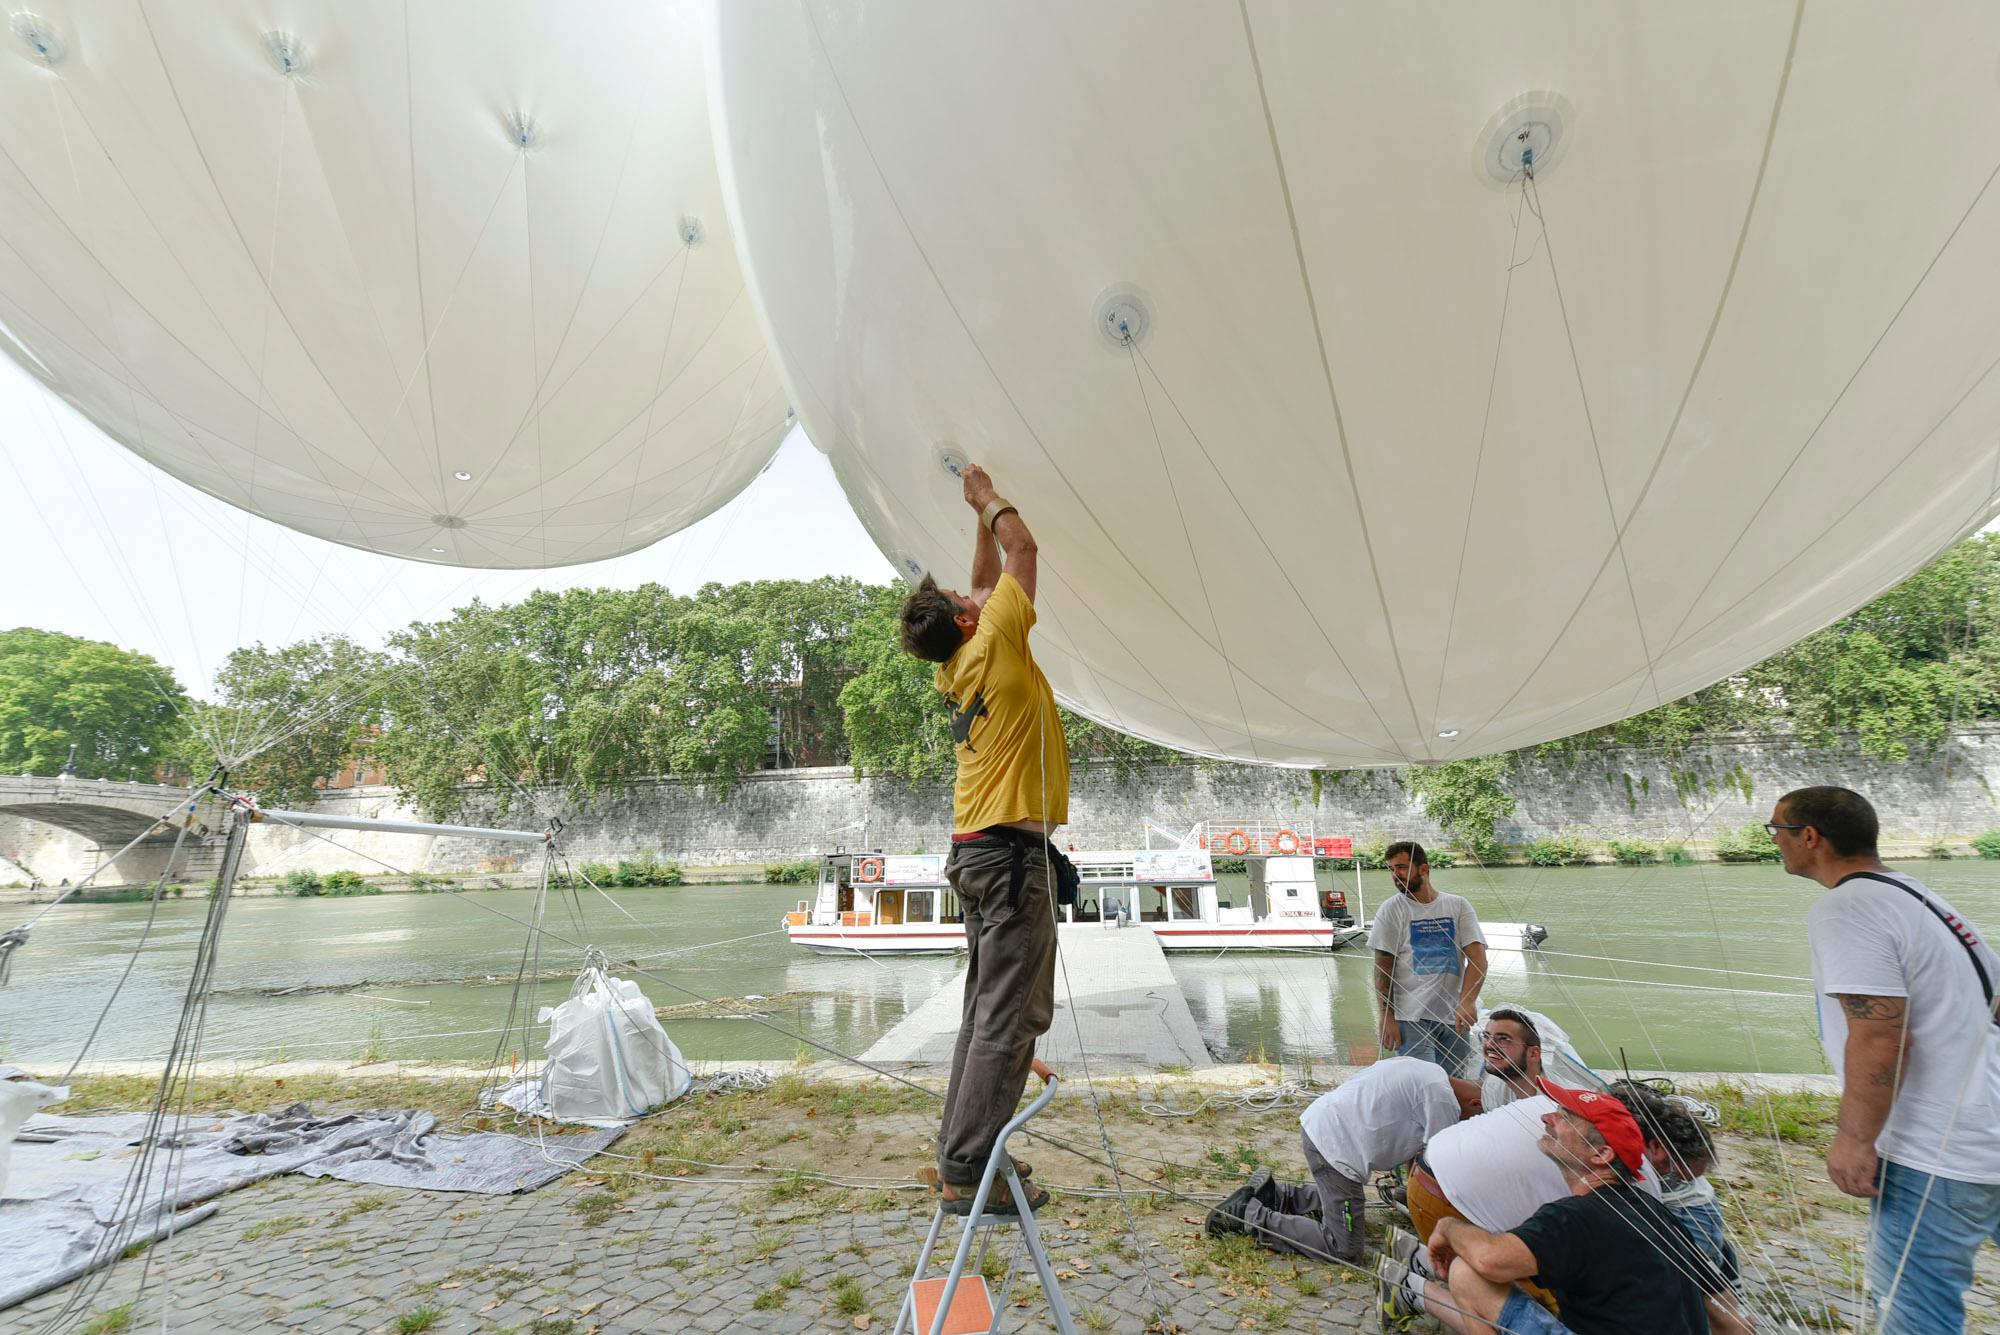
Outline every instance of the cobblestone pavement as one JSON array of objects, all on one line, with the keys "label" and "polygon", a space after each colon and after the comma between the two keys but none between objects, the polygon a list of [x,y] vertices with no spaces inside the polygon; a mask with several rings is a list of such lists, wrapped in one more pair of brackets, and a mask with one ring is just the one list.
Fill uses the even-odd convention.
[{"label": "cobblestone pavement", "polygon": [[[84,1310],[98,1315],[132,1300],[131,1329],[157,1328],[164,1309],[171,1329],[223,1332],[507,1331],[547,1335],[652,1331],[888,1331],[929,1220],[914,1192],[858,1209],[854,1193],[807,1191],[780,1201],[769,1187],[725,1187],[693,1181],[619,1204],[586,1188],[555,1187],[530,1196],[493,1198],[392,1192],[329,1181],[277,1179],[231,1194],[222,1212],[159,1250],[139,1294],[140,1260],[123,1260]],[[1088,1240],[1084,1229],[1065,1228],[1060,1201],[1041,1215],[1067,1297],[1081,1329],[1137,1333],[1151,1326],[1163,1302],[1187,1330],[1247,1328],[1274,1331],[1375,1328],[1369,1286],[1326,1268],[1301,1263],[1295,1283],[1258,1285],[1263,1296],[1237,1290],[1225,1269],[1190,1277],[1178,1252],[1161,1247],[1142,1265],[1127,1247]],[[1007,1328],[1048,1329],[1047,1310],[1024,1259]],[[61,1306],[74,1284],[8,1313],[11,1329],[32,1331]],[[1007,1228],[994,1247],[993,1270],[1018,1236]],[[1196,1229],[1173,1217],[1174,1231],[1191,1236]]]},{"label": "cobblestone pavement", "polygon": [[[122,1261],[78,1309],[88,1319],[135,1300],[129,1327],[224,1332],[518,1332],[522,1335],[608,1335],[644,1331],[888,1331],[929,1218],[916,1194],[859,1193],[792,1185],[732,1186],[692,1181],[619,1202],[590,1184],[562,1184],[534,1195],[498,1198],[395,1192],[337,1182],[274,1179],[224,1198],[224,1210],[149,1257]],[[1376,1330],[1371,1285],[1354,1273],[1195,1241],[1198,1206],[1154,1200],[1139,1207],[1147,1247],[1143,1261],[1120,1234],[1116,1202],[1091,1201],[1089,1221],[1067,1215],[1061,1199],[1041,1215],[1066,1294],[1082,1330],[1138,1333],[1156,1328],[1162,1304],[1184,1330]],[[1764,1255],[1749,1268],[1785,1279],[1799,1309],[1832,1312],[1817,1329],[1851,1327],[1856,1313],[1852,1257],[1838,1248],[1767,1236]],[[1046,1306],[1024,1261],[1011,1293],[1010,1330],[1048,1329]],[[1972,1330],[2000,1330],[1991,1253],[1972,1296]],[[7,1315],[10,1330],[35,1331],[81,1284],[43,1296]],[[990,1267],[997,1278],[1017,1235],[1002,1229]],[[1231,1265],[1232,1249],[1257,1262],[1254,1277]],[[1215,1262],[1188,1264],[1205,1246]]]}]

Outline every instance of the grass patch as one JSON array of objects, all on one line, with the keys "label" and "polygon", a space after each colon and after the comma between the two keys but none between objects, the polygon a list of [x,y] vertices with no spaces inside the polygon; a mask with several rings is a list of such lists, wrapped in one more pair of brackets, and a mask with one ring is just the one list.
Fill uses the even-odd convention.
[{"label": "grass patch", "polygon": [[800,1266],[780,1275],[777,1281],[777,1286],[781,1289],[788,1291],[797,1289],[802,1285],[804,1277],[804,1269]]},{"label": "grass patch", "polygon": [[752,1310],[769,1311],[783,1307],[786,1301],[785,1291],[776,1285],[759,1294],[752,1302]]},{"label": "grass patch", "polygon": [[832,1300],[837,1311],[848,1316],[858,1315],[866,1309],[867,1304],[865,1292],[859,1280],[851,1274],[843,1274],[835,1279],[832,1288]]},{"label": "grass patch", "polygon": [[444,1309],[427,1305],[401,1314],[395,1319],[395,1328],[399,1335],[414,1335],[418,1332],[430,1330],[445,1317]]},{"label": "grass patch", "polygon": [[749,1251],[749,1256],[756,1260],[767,1260],[781,1250],[790,1237],[790,1231],[782,1229],[759,1230]]},{"label": "grass patch", "polygon": [[1830,1144],[1837,1126],[1839,1100],[1837,1095],[1812,1091],[1774,1092],[1747,1089],[1733,1084],[1722,1084],[1697,1091],[1714,1103],[1721,1112],[1723,1130],[1750,1138],[1769,1138],[1775,1129],[1777,1139],[1822,1150]]},{"label": "grass patch", "polygon": [[113,1335],[130,1329],[135,1302],[128,1302],[105,1310],[95,1316],[81,1328],[81,1335]]},{"label": "grass patch", "polygon": [[258,1222],[245,1229],[241,1236],[244,1241],[253,1241],[268,1237],[278,1237],[307,1226],[309,1222],[303,1215],[286,1215]]},{"label": "grass patch", "polygon": [[605,1192],[595,1192],[578,1198],[571,1203],[572,1210],[586,1226],[594,1227],[605,1224],[619,1209],[619,1198]]},{"label": "grass patch", "polygon": [[385,1193],[373,1193],[356,1198],[327,1220],[330,1227],[337,1227],[365,1214],[393,1205],[396,1199]]}]

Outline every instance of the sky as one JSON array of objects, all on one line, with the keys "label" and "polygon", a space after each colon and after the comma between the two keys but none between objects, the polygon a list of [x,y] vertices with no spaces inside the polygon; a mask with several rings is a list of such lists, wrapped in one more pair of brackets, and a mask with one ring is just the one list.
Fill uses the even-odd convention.
[{"label": "sky", "polygon": [[171,667],[184,686],[201,695],[232,648],[260,641],[275,646],[334,631],[376,645],[388,632],[415,620],[440,618],[476,597],[492,602],[515,601],[534,590],[590,586],[630,588],[652,581],[684,594],[706,583],[838,575],[885,583],[895,575],[854,516],[824,457],[794,428],[768,469],[731,502],[704,520],[644,550],[608,561],[541,571],[479,571],[437,566],[348,549],[256,518],[175,480],[110,439],[5,357],[0,357],[0,523],[4,523],[9,574],[0,584],[0,628],[30,626],[113,643],[151,655]]}]

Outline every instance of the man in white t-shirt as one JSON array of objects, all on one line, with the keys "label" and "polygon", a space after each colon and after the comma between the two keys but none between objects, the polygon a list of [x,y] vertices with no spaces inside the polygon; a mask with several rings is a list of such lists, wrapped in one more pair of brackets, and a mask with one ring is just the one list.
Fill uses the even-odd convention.
[{"label": "man in white t-shirt", "polygon": [[1378,907],[1368,940],[1376,961],[1375,987],[1380,1015],[1380,1041],[1384,1050],[1437,1062],[1453,1075],[1461,1074],[1471,1051],[1467,1035],[1477,1020],[1479,995],[1487,970],[1485,943],[1475,911],[1463,897],[1440,892],[1431,885],[1428,858],[1421,844],[1404,840],[1388,846],[1384,861],[1400,893]]},{"label": "man in white t-shirt", "polygon": [[1243,1231],[1277,1251],[1354,1262],[1363,1254],[1363,1184],[1370,1174],[1408,1162],[1431,1137],[1479,1110],[1479,1085],[1447,1076],[1435,1063],[1407,1058],[1388,1058],[1376,1063],[1315,1100],[1300,1117],[1302,1150],[1312,1182],[1280,1183],[1261,1172],[1211,1211],[1205,1225],[1210,1236]]},{"label": "man in white t-shirt", "polygon": [[2000,1243],[2000,1025],[1996,1025],[1994,989],[2000,986],[2000,958],[1972,924],[1914,878],[1886,867],[1878,857],[1879,820],[1867,799],[1843,787],[1797,789],[1779,798],[1768,826],[1789,873],[1815,881],[1828,890],[1808,910],[1807,925],[1824,1053],[1843,1083],[1837,1132],[1826,1159],[1830,1178],[1843,1193],[1874,1198],[1867,1263],[1868,1285],[1881,1313],[1881,1335],[1960,1331],[1977,1248],[1988,1236]]},{"label": "man in white t-shirt", "polygon": [[1489,1111],[1539,1093],[1539,1083],[1543,1075],[1541,1038],[1535,1021],[1525,1012],[1507,1006],[1487,1012],[1481,1038],[1483,1069],[1481,1088],[1482,1109]]}]

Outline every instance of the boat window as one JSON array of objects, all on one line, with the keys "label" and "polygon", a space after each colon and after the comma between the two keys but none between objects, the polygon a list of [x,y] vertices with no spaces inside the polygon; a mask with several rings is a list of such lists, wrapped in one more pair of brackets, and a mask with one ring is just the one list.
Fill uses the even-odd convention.
[{"label": "boat window", "polygon": [[1198,919],[1200,916],[1198,888],[1190,886],[1177,886],[1172,888],[1171,897],[1171,913],[1174,920]]},{"label": "boat window", "polygon": [[1145,886],[1141,891],[1141,907],[1140,920],[1150,922],[1164,921],[1168,920],[1167,903],[1167,888],[1159,885]]},{"label": "boat window", "polygon": [[958,923],[964,921],[956,891],[946,888],[939,891],[940,907],[940,915],[937,921],[949,923]]},{"label": "boat window", "polygon": [[909,890],[905,896],[905,908],[903,921],[907,923],[927,923],[934,920],[935,892],[930,890]]}]

